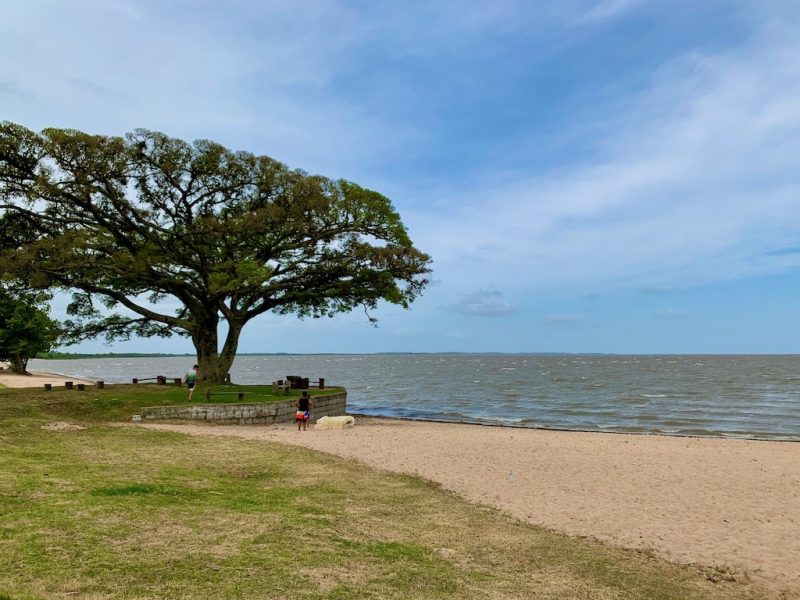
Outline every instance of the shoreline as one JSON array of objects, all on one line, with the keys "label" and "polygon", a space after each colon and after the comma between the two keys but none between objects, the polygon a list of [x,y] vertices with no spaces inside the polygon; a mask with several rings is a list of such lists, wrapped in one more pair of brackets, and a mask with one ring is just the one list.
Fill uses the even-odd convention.
[{"label": "shoreline", "polygon": [[547,431],[575,433],[645,436],[672,437],[677,438],[719,440],[738,440],[756,442],[800,443],[800,438],[771,438],[744,436],[707,435],[695,434],[671,433],[656,431],[630,431],[598,430],[562,427],[542,427],[508,424],[494,422],[436,419],[363,413],[351,413],[346,414],[356,417],[371,419],[380,419],[415,422],[463,425],[470,425],[486,427],[493,427],[522,430]]},{"label": "shoreline", "polygon": [[[585,429],[565,427],[542,427],[519,425],[509,423],[442,419],[363,413],[348,413],[355,417],[416,422],[482,426],[518,430],[566,432],[619,435],[669,437],[687,439],[735,440],[758,442],[776,442],[789,444],[800,443],[800,437],[758,437],[750,435],[714,435],[692,434],[655,431],[616,431],[612,429]],[[42,387],[44,383],[50,383],[56,386],[63,386],[66,380],[93,386],[98,379],[90,379],[49,371],[30,370],[28,375],[20,375],[12,373],[6,368],[0,371],[0,388],[35,388]],[[115,382],[106,382],[111,386]]]},{"label": "shoreline", "polygon": [[[586,429],[566,427],[540,427],[498,422],[486,422],[478,420],[453,420],[406,416],[386,415],[359,413],[348,413],[355,417],[416,422],[482,426],[518,430],[569,432],[599,434],[645,436],[667,437],[687,439],[734,440],[758,442],[776,442],[790,444],[800,443],[800,437],[762,437],[747,435],[698,434],[647,430],[637,431],[616,431],[612,429]],[[12,373],[7,369],[0,370],[0,388],[33,388],[42,387],[44,383],[51,383],[55,386],[63,386],[66,380],[93,386],[98,380],[85,378],[49,371],[32,370],[25,376]],[[116,382],[107,382],[110,386]]]},{"label": "shoreline", "polygon": [[354,430],[297,432],[291,425],[250,426],[150,423],[136,426],[193,435],[220,436],[297,445],[354,460],[373,468],[417,476],[430,480],[473,502],[498,508],[525,522],[571,535],[592,537],[611,544],[648,551],[674,562],[732,569],[735,578],[749,580],[773,593],[785,593],[784,598],[800,598],[800,519],[796,515],[796,498],[800,496],[800,446],[751,440],[598,433],[492,426],[479,428],[466,424],[377,418],[358,416]]},{"label": "shoreline", "polygon": [[[351,413],[450,422],[471,422],[563,430],[754,440],[800,441],[800,421],[796,418],[800,379],[796,377],[796,359],[759,358],[753,354],[740,359],[716,354],[714,360],[664,359],[651,355],[635,360],[612,358],[541,358],[524,360],[500,358],[470,359],[405,358],[389,357],[333,360],[324,357],[286,360],[242,355],[231,372],[236,383],[258,384],[297,370],[349,385],[348,407]],[[159,373],[182,375],[191,364],[185,356],[167,358],[61,361],[31,361],[30,368],[104,378],[108,382],[130,383],[132,377],[152,377]]]}]

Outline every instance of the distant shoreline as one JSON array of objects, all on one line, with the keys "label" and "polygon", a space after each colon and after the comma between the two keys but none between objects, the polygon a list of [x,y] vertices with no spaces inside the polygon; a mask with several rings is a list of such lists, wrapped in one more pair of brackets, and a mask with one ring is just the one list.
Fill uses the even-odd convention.
[{"label": "distant shoreline", "polygon": [[175,357],[187,357],[194,356],[194,354],[177,354],[155,353],[101,353],[97,354],[67,353],[58,353],[58,354],[43,356],[37,356],[35,360],[63,360],[82,359],[105,358],[152,358]]},{"label": "distant shoreline", "polygon": [[[236,356],[249,356],[253,357],[264,356],[381,356],[450,355],[467,356],[471,355],[482,356],[590,356],[609,356],[614,354],[597,353],[519,352],[470,352],[448,351],[446,352],[383,352],[361,353],[323,352],[301,353],[287,352],[255,353],[239,352]],[[61,360],[99,358],[131,358],[196,357],[195,353],[67,353],[55,353],[45,356],[37,356],[36,360]]]},{"label": "distant shoreline", "polygon": [[[631,357],[687,356],[710,357],[743,356],[774,356],[778,357],[793,356],[800,357],[800,353],[697,353],[693,352],[679,353],[642,353],[566,352],[477,352],[444,351],[440,352],[314,352],[307,353],[291,352],[270,352],[256,353],[238,352],[237,356],[255,357],[264,356],[608,356]],[[180,358],[195,357],[196,353],[111,353],[57,353],[45,356],[37,356],[35,360],[62,360],[85,359],[125,358],[167,358],[171,357]]]}]

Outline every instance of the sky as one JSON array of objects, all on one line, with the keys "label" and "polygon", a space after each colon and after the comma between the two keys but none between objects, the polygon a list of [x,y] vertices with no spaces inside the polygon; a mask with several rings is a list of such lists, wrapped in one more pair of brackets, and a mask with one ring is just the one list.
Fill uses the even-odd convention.
[{"label": "sky", "polygon": [[[186,139],[209,139],[333,178],[345,178],[388,195],[402,217],[416,246],[433,257],[431,285],[409,310],[382,304],[375,329],[361,311],[318,320],[266,314],[245,327],[240,352],[449,352],[800,353],[800,4],[794,0],[567,0],[557,2],[444,0],[399,2],[379,0],[5,0],[0,23],[0,117],[38,130],[52,125],[117,136],[141,126]],[[85,342],[71,351],[191,352],[187,339]],[[53,316],[63,316],[65,298],[53,301]]]}]

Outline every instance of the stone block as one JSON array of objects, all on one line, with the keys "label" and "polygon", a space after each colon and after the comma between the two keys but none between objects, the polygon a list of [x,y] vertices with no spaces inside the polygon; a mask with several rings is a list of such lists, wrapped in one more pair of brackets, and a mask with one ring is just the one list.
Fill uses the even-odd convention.
[{"label": "stone block", "polygon": [[352,429],[355,425],[355,421],[354,417],[347,415],[343,416],[338,416],[334,417],[330,416],[323,416],[316,421],[315,430],[329,430]]}]

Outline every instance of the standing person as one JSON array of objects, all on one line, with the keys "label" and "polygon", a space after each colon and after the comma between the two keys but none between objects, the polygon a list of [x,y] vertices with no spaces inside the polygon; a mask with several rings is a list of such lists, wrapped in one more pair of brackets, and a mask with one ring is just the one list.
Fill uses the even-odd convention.
[{"label": "standing person", "polygon": [[298,431],[302,430],[306,430],[310,415],[313,409],[313,403],[307,391],[303,391],[301,395],[295,403],[297,409],[296,416],[296,420],[298,427]]},{"label": "standing person", "polygon": [[185,374],[183,380],[186,384],[189,391],[188,400],[191,401],[194,390],[196,386],[197,380],[197,371],[199,367],[196,363],[190,371]]}]

